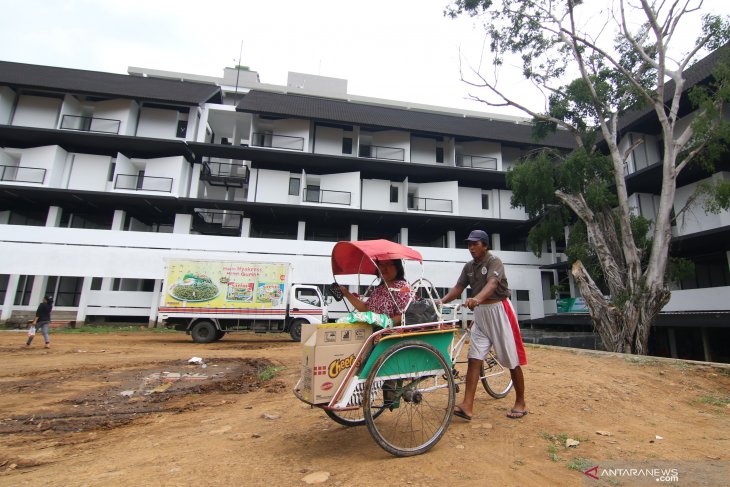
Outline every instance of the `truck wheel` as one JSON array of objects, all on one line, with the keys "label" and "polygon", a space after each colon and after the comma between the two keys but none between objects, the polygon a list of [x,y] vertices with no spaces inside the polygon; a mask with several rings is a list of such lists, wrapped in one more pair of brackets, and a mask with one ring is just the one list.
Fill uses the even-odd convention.
[{"label": "truck wheel", "polygon": [[200,321],[194,325],[191,331],[191,335],[194,342],[199,343],[208,343],[213,342],[216,338],[217,334],[217,330],[215,326],[212,322],[208,321]]},{"label": "truck wheel", "polygon": [[302,325],[305,320],[297,319],[292,321],[289,328],[289,332],[294,342],[301,342]]}]

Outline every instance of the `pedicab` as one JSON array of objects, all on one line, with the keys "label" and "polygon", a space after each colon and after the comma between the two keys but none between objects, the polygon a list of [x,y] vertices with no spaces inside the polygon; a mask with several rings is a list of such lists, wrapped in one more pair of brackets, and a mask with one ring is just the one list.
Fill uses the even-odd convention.
[{"label": "pedicab", "polygon": [[410,299],[404,312],[401,325],[382,328],[365,323],[332,323],[304,326],[302,339],[304,350],[301,377],[294,390],[295,395],[301,400],[324,411],[332,419],[343,426],[359,426],[365,424],[378,445],[395,456],[411,456],[426,452],[438,442],[450,425],[454,407],[456,389],[449,352],[458,325],[456,319],[443,320],[444,316],[428,323],[408,323],[408,308],[417,303],[416,290],[426,287],[425,299],[437,311],[429,282],[423,278],[422,255],[411,248],[385,240],[339,242],[334,246],[331,258],[335,282],[329,289],[336,299],[342,299],[337,277],[349,275],[366,276],[374,280],[380,277],[376,261],[402,259],[421,268],[421,276],[410,285]]}]

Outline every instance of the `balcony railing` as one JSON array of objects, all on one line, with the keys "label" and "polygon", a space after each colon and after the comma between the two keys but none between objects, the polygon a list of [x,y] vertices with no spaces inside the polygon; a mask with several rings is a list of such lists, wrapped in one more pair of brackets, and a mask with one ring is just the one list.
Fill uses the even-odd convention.
[{"label": "balcony railing", "polygon": [[461,167],[465,167],[479,169],[497,170],[497,159],[493,157],[489,157],[463,154],[456,154],[456,166]]},{"label": "balcony railing", "polygon": [[147,191],[166,192],[170,193],[172,189],[173,178],[149,176],[145,176],[122,174],[116,174],[114,188],[117,189],[130,190]]},{"label": "balcony railing", "polygon": [[235,211],[220,211],[196,209],[193,217],[192,226],[193,230],[206,235],[215,235],[240,236],[241,232],[243,217],[243,213]]},{"label": "balcony railing", "polygon": [[14,182],[33,183],[42,184],[45,179],[46,169],[41,168],[18,166],[0,165],[0,181]]},{"label": "balcony railing", "polygon": [[200,175],[200,179],[206,181],[213,186],[236,187],[243,188],[249,177],[249,172],[248,167],[240,164],[233,164],[220,162],[209,160],[203,162]]},{"label": "balcony railing", "polygon": [[253,133],[252,142],[252,146],[303,151],[304,149],[304,138],[300,137],[273,134],[271,133]]},{"label": "balcony railing", "polygon": [[64,115],[61,122],[61,129],[73,130],[104,133],[118,134],[120,129],[121,121],[119,120],[94,117],[68,115]]},{"label": "balcony railing", "polygon": [[368,145],[359,145],[359,157],[379,159],[401,161],[405,161],[405,150],[401,148],[397,148],[384,146]]},{"label": "balcony railing", "polygon": [[440,212],[444,212],[449,213],[453,212],[453,200],[428,198],[423,198],[412,196],[408,196],[408,209],[411,210],[425,211]]},{"label": "balcony railing", "polygon": [[343,191],[322,190],[317,187],[307,186],[304,193],[306,202],[329,204],[347,205],[348,207],[351,203],[351,193]]}]

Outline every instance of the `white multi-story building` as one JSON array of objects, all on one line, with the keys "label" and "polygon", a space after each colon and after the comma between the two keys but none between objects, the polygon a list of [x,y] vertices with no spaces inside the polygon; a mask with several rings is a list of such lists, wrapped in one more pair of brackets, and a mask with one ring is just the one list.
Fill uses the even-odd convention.
[{"label": "white multi-story building", "polygon": [[[515,305],[522,320],[536,323],[557,313],[551,287],[560,280],[560,243],[537,257],[526,249],[526,236],[530,223],[521,208],[512,208],[504,174],[528,152],[543,145],[569,151],[574,141],[562,132],[535,144],[530,123],[523,119],[348,95],[346,80],[291,73],[286,87],[261,84],[256,73],[243,69],[226,69],[222,79],[130,67],[129,76],[0,61],[0,321],[33,311],[44,294],[56,296],[56,309],[78,321],[135,317],[155,322],[165,261],[169,257],[293,262],[293,282],[324,285],[332,281],[329,256],[334,243],[341,240],[387,238],[416,248],[423,254],[425,275],[439,288],[451,288],[468,256],[463,238],[475,227],[489,231],[493,248],[506,264]],[[727,243],[723,243],[724,287],[712,288],[712,305],[694,302],[690,310],[729,310]],[[704,232],[711,219],[727,234],[728,215],[704,217],[683,232]],[[635,187],[633,199],[645,215],[654,188]],[[639,117],[626,131],[649,133],[650,123]],[[627,179],[644,182],[637,155]],[[672,295],[671,311],[685,301],[682,290]]]}]

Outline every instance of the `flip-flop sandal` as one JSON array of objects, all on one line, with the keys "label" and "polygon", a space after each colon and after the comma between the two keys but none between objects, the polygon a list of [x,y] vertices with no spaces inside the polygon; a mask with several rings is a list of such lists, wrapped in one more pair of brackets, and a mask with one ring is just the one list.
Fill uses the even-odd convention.
[{"label": "flip-flop sandal", "polygon": [[520,419],[527,415],[530,412],[527,410],[521,410],[511,409],[511,411],[505,415],[511,419]]},{"label": "flip-flop sandal", "polygon": [[454,415],[463,419],[467,421],[471,421],[472,417],[472,416],[467,415],[459,406],[455,406],[453,412]]}]

